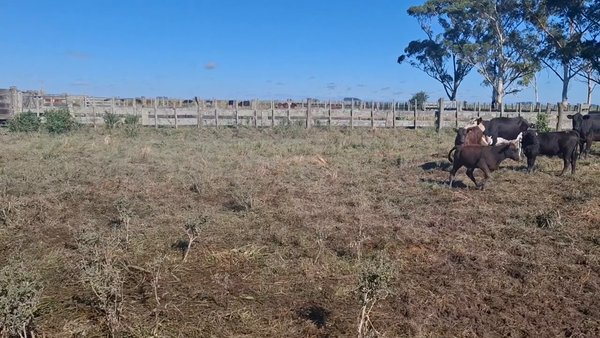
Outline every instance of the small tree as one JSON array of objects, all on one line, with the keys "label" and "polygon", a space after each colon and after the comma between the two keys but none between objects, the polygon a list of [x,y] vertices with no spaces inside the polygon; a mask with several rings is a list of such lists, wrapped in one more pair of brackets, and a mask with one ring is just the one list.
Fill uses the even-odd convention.
[{"label": "small tree", "polygon": [[414,93],[409,101],[410,105],[418,105],[419,109],[423,109],[423,103],[427,101],[428,100],[430,96],[425,92],[423,91],[419,91],[421,92]]}]

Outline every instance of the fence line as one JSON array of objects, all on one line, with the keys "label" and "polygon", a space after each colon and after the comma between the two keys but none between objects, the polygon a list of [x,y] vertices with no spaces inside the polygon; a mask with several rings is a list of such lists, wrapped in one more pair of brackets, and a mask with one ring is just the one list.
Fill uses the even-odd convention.
[{"label": "fence line", "polygon": [[549,104],[505,104],[494,111],[489,104],[448,101],[441,99],[437,102],[429,102],[414,104],[407,102],[322,101],[311,99],[300,101],[223,100],[194,98],[190,100],[174,99],[165,97],[147,98],[92,97],[84,95],[73,95],[65,94],[53,95],[24,92],[14,93],[14,86],[12,92],[13,113],[32,111],[41,116],[46,110],[67,108],[79,122],[100,125],[104,123],[103,116],[108,112],[121,116],[130,115],[139,115],[142,125],[158,127],[163,126],[179,127],[186,126],[194,126],[200,128],[207,126],[237,126],[270,127],[295,124],[309,128],[313,126],[336,126],[384,128],[413,127],[411,128],[434,127],[438,129],[461,126],[473,118],[480,117],[487,119],[500,116],[522,116],[530,122],[537,123],[537,114],[547,114],[550,126],[555,126],[559,129],[570,129],[571,123],[565,116],[570,112],[594,113],[600,111],[600,106],[580,104],[575,105]]}]

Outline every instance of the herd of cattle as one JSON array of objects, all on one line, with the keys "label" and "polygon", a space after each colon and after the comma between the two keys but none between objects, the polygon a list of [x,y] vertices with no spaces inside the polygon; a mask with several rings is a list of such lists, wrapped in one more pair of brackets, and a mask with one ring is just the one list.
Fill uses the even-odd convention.
[{"label": "herd of cattle", "polygon": [[[498,168],[502,161],[508,158],[519,162],[522,153],[527,159],[527,172],[532,173],[535,169],[535,161],[538,156],[559,157],[563,159],[564,166],[559,176],[564,175],[570,165],[572,174],[576,174],[576,163],[581,154],[587,159],[593,141],[600,141],[600,114],[592,114],[584,115],[579,113],[567,116],[572,122],[572,130],[551,132],[536,132],[535,126],[522,117],[500,117],[485,121],[480,118],[472,120],[467,126],[455,129],[456,133],[455,145],[448,154],[448,159],[453,165],[450,174],[449,186],[451,189],[457,172],[462,166],[466,167],[466,173],[476,186],[483,190],[492,172]],[[478,184],[473,174],[477,167],[484,172],[484,179],[482,183]]]}]

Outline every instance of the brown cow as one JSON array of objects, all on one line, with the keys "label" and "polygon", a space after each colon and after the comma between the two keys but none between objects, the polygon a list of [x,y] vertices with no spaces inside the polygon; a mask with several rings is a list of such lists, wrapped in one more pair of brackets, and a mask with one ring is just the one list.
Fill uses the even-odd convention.
[{"label": "brown cow", "polygon": [[471,127],[455,129],[457,134],[455,140],[455,146],[449,151],[448,156],[448,160],[453,164],[452,156],[451,158],[452,152],[462,145],[480,145],[484,146],[488,145],[487,139],[484,135],[483,132],[485,128],[482,124]]},{"label": "brown cow", "polygon": [[[469,178],[474,182],[476,186],[483,190],[487,181],[491,177],[491,173],[497,169],[502,161],[508,158],[519,161],[518,148],[515,141],[511,141],[507,144],[490,146],[470,145],[464,145],[458,146],[452,168],[450,172],[450,177],[449,188],[451,188],[457,172],[463,165],[467,168],[466,173]],[[473,174],[476,168],[481,169],[484,173],[484,180],[481,185],[477,183]]]}]

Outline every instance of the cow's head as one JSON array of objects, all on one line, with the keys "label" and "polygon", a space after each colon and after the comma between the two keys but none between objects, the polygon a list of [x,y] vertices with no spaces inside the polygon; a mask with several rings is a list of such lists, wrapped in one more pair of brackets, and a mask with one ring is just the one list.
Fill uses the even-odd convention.
[{"label": "cow's head", "polygon": [[460,145],[465,143],[468,131],[467,129],[461,127],[461,128],[456,129],[455,127],[454,130],[456,132],[455,145]]},{"label": "cow's head", "polygon": [[518,162],[520,161],[520,150],[516,140],[512,140],[507,143],[508,144],[504,144],[500,147],[500,151],[502,154],[503,152],[506,157]]},{"label": "cow's head", "polygon": [[588,115],[582,115],[581,113],[577,113],[573,115],[569,114],[568,116],[567,114],[567,118],[572,120],[572,129],[577,131],[579,132],[582,128],[582,127],[584,120],[586,120],[590,118],[590,116]]}]

